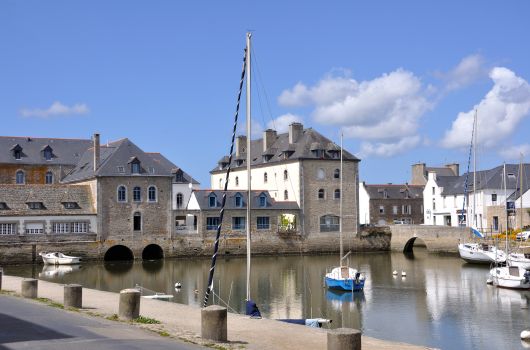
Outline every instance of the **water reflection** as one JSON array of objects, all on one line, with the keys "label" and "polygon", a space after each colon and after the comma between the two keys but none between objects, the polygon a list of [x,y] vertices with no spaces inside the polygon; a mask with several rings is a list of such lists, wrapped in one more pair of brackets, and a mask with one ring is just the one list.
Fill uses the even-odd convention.
[{"label": "water reflection", "polygon": [[[507,290],[485,285],[490,267],[466,264],[456,257],[433,255],[416,248],[413,256],[394,253],[353,254],[349,256],[350,265],[364,272],[368,279],[363,293],[329,291],[323,287],[323,277],[327,269],[336,264],[336,256],[256,257],[252,259],[251,296],[257,303],[263,315],[272,318],[327,318],[333,320],[332,327],[349,327],[361,329],[364,334],[379,338],[407,342],[439,348],[480,349],[521,348],[518,334],[530,324],[530,292]],[[61,283],[79,283],[86,287],[117,292],[122,289],[139,285],[157,292],[174,295],[173,302],[199,306],[203,299],[210,263],[209,259],[176,259],[172,260],[104,264],[84,263],[81,268],[62,273],[42,270],[41,266],[5,267],[5,273],[29,277],[37,270],[43,279]],[[213,298],[215,303],[227,303],[231,309],[244,313],[246,291],[245,284],[246,263],[244,258],[218,259]],[[175,282],[181,282],[181,288],[176,292]],[[401,270],[407,273],[406,279],[401,277]],[[391,274],[395,270],[400,272],[398,276]]]},{"label": "water reflection", "polygon": [[60,277],[64,276],[64,275],[80,269],[82,267],[79,265],[44,265],[41,272],[38,274],[39,278],[47,278]]}]

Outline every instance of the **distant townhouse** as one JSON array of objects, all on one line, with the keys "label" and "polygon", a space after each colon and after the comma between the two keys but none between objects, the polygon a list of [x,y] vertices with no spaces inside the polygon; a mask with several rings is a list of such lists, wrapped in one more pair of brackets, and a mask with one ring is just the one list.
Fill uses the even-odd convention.
[{"label": "distant townhouse", "polygon": [[[321,232],[338,232],[340,226],[339,207],[341,196],[343,200],[343,231],[357,234],[359,218],[358,165],[360,160],[343,149],[343,167],[341,172],[340,166],[341,150],[338,145],[311,128],[304,129],[302,123],[292,123],[287,133],[278,134],[275,130],[269,129],[265,131],[262,139],[252,140],[250,148],[252,177],[251,188],[259,193],[266,193],[274,203],[289,202],[295,203],[300,211],[296,229],[303,235]],[[235,154],[232,161],[232,170],[228,185],[229,191],[244,191],[248,188],[246,165],[246,136],[239,136],[236,141]],[[221,158],[217,165],[211,172],[211,187],[217,190],[224,188],[225,175],[228,164],[228,156]],[[340,185],[341,177],[343,181],[343,189],[341,194]]]},{"label": "distant townhouse", "polygon": [[367,184],[362,182],[359,187],[360,219],[360,223],[366,225],[370,224],[377,225],[400,224],[423,224],[423,186],[419,185],[399,184]]},{"label": "distant townhouse", "polygon": [[410,185],[416,186],[417,185],[421,186],[425,186],[427,182],[429,173],[434,173],[438,176],[459,176],[459,164],[455,163],[445,165],[441,167],[429,167],[424,163],[417,163],[412,165]]}]

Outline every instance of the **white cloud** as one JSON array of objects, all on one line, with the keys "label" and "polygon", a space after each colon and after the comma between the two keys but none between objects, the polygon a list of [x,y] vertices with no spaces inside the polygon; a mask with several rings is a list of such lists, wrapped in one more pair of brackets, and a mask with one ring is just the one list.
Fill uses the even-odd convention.
[{"label": "white cloud", "polygon": [[370,156],[389,157],[408,151],[416,147],[421,141],[421,137],[416,135],[417,136],[412,136],[403,138],[397,142],[393,143],[377,143],[363,142],[361,145],[361,149],[357,155],[361,158],[365,158]]},{"label": "white cloud", "polygon": [[288,131],[288,126],[292,123],[296,122],[303,123],[303,119],[299,116],[292,114],[288,113],[280,116],[277,118],[269,122],[267,125],[268,128],[276,130],[279,133],[283,133]]},{"label": "white cloud", "polygon": [[519,144],[521,145],[516,145],[508,147],[506,147],[500,150],[499,153],[505,160],[515,160],[515,159],[519,160],[521,156],[521,155],[526,156],[530,155],[530,144]]},{"label": "white cloud", "polygon": [[28,117],[47,118],[60,116],[83,115],[89,113],[89,109],[87,105],[83,103],[70,106],[65,105],[58,101],[54,101],[49,108],[45,109],[30,109],[24,108],[20,110],[20,115],[24,117]]},{"label": "white cloud", "polygon": [[445,81],[445,89],[448,91],[462,88],[487,75],[487,71],[484,66],[484,60],[482,56],[477,54],[464,57],[455,68],[446,73],[438,73],[438,76]]},{"label": "white cloud", "polygon": [[501,67],[496,67],[491,70],[489,75],[494,84],[492,88],[478,104],[471,110],[467,112],[460,112],[457,117],[453,122],[450,130],[446,131],[445,135],[441,142],[443,146],[449,148],[461,147],[469,145],[471,138],[473,120],[475,109],[478,111],[477,143],[482,146],[491,148],[497,146],[500,142],[508,137],[514,132],[521,121],[530,111],[530,86],[525,80],[517,76],[511,70]]},{"label": "white cloud", "polygon": [[310,88],[301,83],[297,83],[291,90],[284,90],[281,94],[278,99],[279,104],[284,106],[291,107],[301,106],[313,104],[322,105],[331,104],[338,100],[342,100],[347,96],[354,93],[358,89],[358,85],[355,80],[344,77],[337,77],[327,76],[318,83],[314,87]]}]

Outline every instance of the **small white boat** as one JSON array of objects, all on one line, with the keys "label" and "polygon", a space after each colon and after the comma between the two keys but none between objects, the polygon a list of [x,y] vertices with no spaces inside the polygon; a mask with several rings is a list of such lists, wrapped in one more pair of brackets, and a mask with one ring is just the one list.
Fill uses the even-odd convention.
[{"label": "small white boat", "polygon": [[81,257],[69,256],[59,252],[42,252],[38,254],[42,257],[44,264],[49,265],[66,265],[79,264],[81,260]]},{"label": "small white boat", "polygon": [[490,277],[492,284],[498,287],[517,289],[530,289],[530,272],[521,267],[515,266],[507,266],[505,267],[496,267],[490,270]]},{"label": "small white boat", "polygon": [[504,251],[495,247],[495,246],[484,243],[460,243],[458,247],[461,258],[470,263],[504,263],[507,257]]},{"label": "small white boat", "polygon": [[524,253],[519,253],[515,252],[509,254],[507,260],[508,265],[511,266],[516,266],[521,267],[527,270],[530,270],[530,254]]}]

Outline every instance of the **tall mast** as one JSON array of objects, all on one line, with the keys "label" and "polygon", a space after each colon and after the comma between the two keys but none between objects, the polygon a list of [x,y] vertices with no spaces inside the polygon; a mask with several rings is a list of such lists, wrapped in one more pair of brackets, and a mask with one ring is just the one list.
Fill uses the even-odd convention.
[{"label": "tall mast", "polygon": [[246,300],[250,300],[250,289],[251,257],[251,179],[251,157],[250,153],[251,149],[251,85],[251,33],[247,33],[246,38],[247,61],[246,62],[246,115],[247,139],[246,152],[247,174],[247,183],[248,187],[247,198],[247,218],[246,223],[247,255],[246,293]]},{"label": "tall mast", "polygon": [[474,133],[474,137],[475,139],[473,143],[474,144],[473,149],[473,214],[472,221],[474,228],[478,228],[476,221],[477,220],[476,209],[476,155],[476,150],[477,142],[476,144],[477,136],[477,112],[475,109],[474,124],[475,131]]},{"label": "tall mast", "polygon": [[343,195],[344,197],[343,188],[343,175],[344,177],[343,168],[343,133],[341,129],[340,150],[341,150],[340,155],[340,190],[339,213],[339,225],[340,247],[340,255],[339,266],[342,266],[343,254],[344,256],[343,247]]},{"label": "tall mast", "polygon": [[522,169],[523,163],[523,155],[521,152],[520,158],[519,173],[520,171],[519,177],[520,175],[520,188],[519,192],[520,200],[520,228],[522,232],[523,226],[523,200],[522,196],[523,192],[523,167]]},{"label": "tall mast", "polygon": [[506,168],[506,164],[504,161],[503,168],[504,188],[505,205],[506,223],[506,229],[505,233],[506,243],[506,254],[508,254],[508,238],[509,218],[508,213],[507,194],[507,187]]}]

